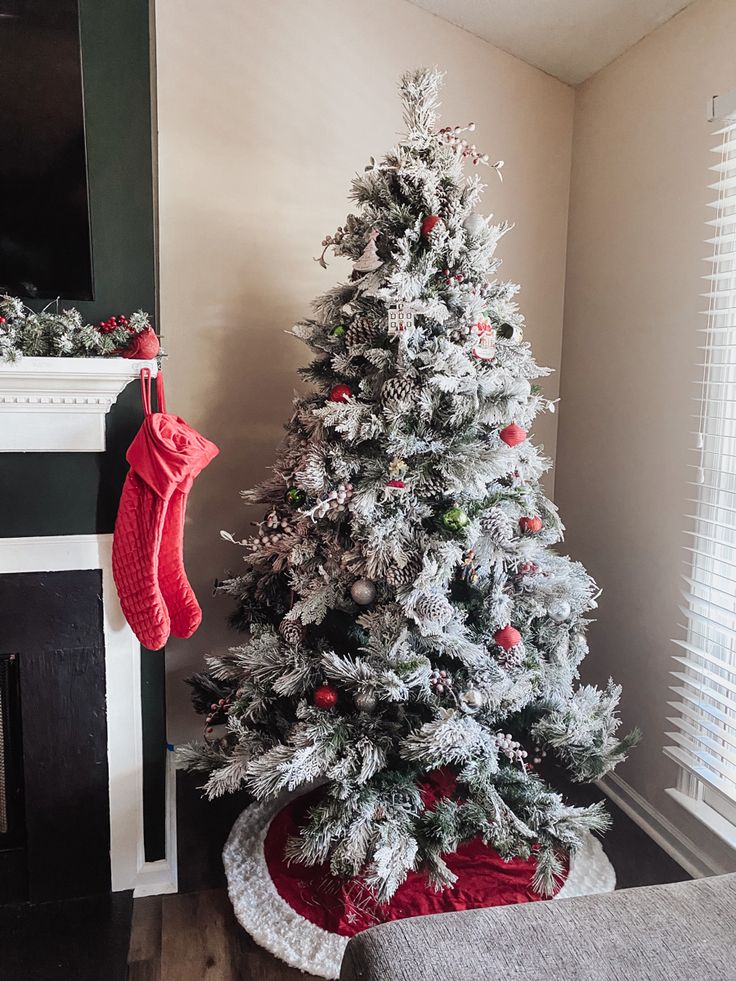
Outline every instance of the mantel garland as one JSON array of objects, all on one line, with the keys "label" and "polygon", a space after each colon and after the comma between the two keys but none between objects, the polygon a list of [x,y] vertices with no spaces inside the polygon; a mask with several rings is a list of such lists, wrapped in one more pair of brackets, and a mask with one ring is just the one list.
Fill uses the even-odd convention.
[{"label": "mantel garland", "polygon": [[152,358],[160,354],[160,346],[147,313],[139,310],[128,317],[123,315],[113,316],[95,325],[85,324],[81,314],[76,308],[60,309],[58,299],[40,311],[33,311],[18,298],[3,293],[0,297],[0,361],[13,362],[24,356],[47,357],[98,357],[121,356],[132,358]]}]

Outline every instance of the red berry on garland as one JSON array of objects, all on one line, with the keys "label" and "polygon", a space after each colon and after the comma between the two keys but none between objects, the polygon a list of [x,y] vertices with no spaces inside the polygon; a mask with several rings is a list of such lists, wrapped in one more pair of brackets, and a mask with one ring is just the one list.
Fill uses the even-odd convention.
[{"label": "red berry on garland", "polygon": [[429,215],[424,218],[421,225],[421,233],[424,238],[429,238],[434,229],[441,220],[440,216],[434,215]]},{"label": "red berry on garland", "polygon": [[510,650],[518,645],[522,641],[521,633],[509,624],[494,633],[494,641],[505,650]]},{"label": "red berry on garland", "polygon": [[524,442],[527,436],[527,432],[515,423],[512,423],[500,431],[499,435],[502,441],[506,443],[510,447],[514,447]]},{"label": "red berry on garland", "polygon": [[328,710],[336,705],[338,698],[337,690],[332,686],[328,684],[323,684],[314,691],[313,698],[313,702],[315,706],[323,710]]},{"label": "red berry on garland", "polygon": [[519,526],[522,532],[535,534],[542,530],[543,524],[542,519],[536,516],[530,517],[524,516],[519,519]]},{"label": "red berry on garland", "polygon": [[346,384],[340,384],[334,385],[329,394],[329,400],[335,402],[346,402],[352,395],[352,389]]},{"label": "red berry on garland", "polygon": [[2,316],[0,316],[0,325],[6,323],[6,318]]}]

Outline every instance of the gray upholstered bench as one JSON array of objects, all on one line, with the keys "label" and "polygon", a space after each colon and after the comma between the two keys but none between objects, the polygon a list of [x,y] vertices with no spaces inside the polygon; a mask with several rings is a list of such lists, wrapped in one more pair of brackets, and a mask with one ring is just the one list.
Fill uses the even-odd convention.
[{"label": "gray upholstered bench", "polygon": [[736,874],[665,885],[631,889],[604,895],[499,908],[423,916],[379,925],[349,940],[340,975],[341,981],[736,981]]}]

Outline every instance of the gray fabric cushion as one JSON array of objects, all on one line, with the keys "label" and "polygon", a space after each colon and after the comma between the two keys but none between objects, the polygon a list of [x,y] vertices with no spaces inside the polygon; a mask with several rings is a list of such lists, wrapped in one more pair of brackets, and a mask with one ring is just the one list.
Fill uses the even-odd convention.
[{"label": "gray fabric cushion", "polygon": [[417,917],[379,925],[349,940],[340,976],[341,981],[591,981],[736,981],[736,874],[679,883],[625,890],[605,895]]}]

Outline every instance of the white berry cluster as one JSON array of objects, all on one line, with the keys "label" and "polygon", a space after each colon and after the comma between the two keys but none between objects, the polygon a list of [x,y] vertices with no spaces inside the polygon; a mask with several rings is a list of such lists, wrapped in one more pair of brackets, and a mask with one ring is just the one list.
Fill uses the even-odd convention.
[{"label": "white berry cluster", "polygon": [[522,762],[528,755],[526,751],[522,749],[521,745],[518,741],[514,740],[511,734],[507,733],[497,732],[495,738],[497,747],[500,752],[513,762]]},{"label": "white berry cluster", "polygon": [[471,122],[465,127],[456,126],[454,127],[444,127],[437,132],[440,140],[448,145],[461,154],[464,159],[469,159],[474,166],[480,163],[488,164],[489,160],[489,156],[480,152],[474,144],[470,144],[461,134],[465,132],[471,132],[475,130],[475,123]]},{"label": "white berry cluster", "polygon": [[259,529],[258,537],[253,540],[253,549],[260,547],[273,547],[283,540],[287,535],[293,531],[292,523],[288,517],[282,517],[275,511],[271,511],[267,516],[264,522]]},{"label": "white berry cluster", "polygon": [[311,509],[301,512],[315,520],[323,518],[331,512],[344,512],[351,497],[352,497],[354,488],[352,483],[340,483],[337,488],[330,491],[327,496],[316,503]]},{"label": "white berry cluster", "polygon": [[429,683],[432,689],[438,694],[443,694],[445,690],[451,688],[451,682],[444,670],[433,669],[430,675]]}]

